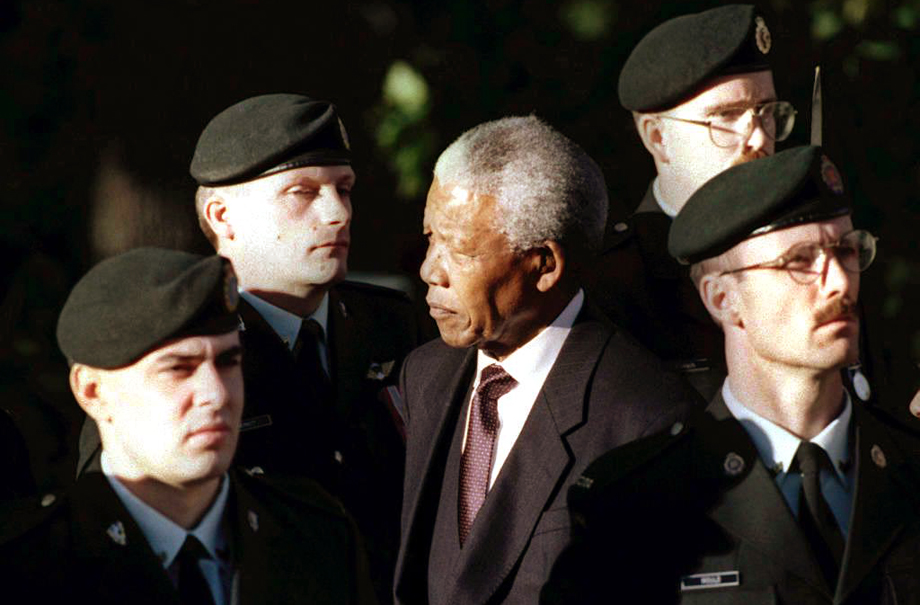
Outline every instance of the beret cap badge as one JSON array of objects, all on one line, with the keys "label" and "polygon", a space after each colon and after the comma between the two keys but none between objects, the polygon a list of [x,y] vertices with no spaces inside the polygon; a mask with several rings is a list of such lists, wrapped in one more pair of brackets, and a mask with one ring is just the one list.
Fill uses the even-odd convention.
[{"label": "beret cap badge", "polygon": [[755,40],[758,50],[765,55],[770,52],[772,45],[772,37],[764,19],[758,15],[755,19]]},{"label": "beret cap badge", "polygon": [[346,150],[351,151],[350,142],[344,123],[339,116],[338,121],[342,142]]},{"label": "beret cap badge", "polygon": [[830,159],[826,155],[822,155],[821,162],[821,173],[822,179],[829,189],[836,194],[841,196],[844,192],[844,188],[842,179],[836,167]]}]

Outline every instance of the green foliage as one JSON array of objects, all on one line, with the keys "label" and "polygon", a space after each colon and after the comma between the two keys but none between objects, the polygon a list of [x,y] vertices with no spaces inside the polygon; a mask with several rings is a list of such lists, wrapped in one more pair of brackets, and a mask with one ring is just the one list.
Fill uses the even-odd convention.
[{"label": "green foliage", "polygon": [[430,112],[429,86],[423,75],[406,61],[397,60],[390,65],[382,85],[382,99],[376,110],[376,141],[382,156],[386,158],[397,179],[397,195],[404,199],[416,199],[425,189],[428,177],[426,170],[435,152],[434,138],[428,120]]},{"label": "green foliage", "polygon": [[560,17],[576,39],[587,41],[593,41],[605,37],[609,32],[616,18],[616,5],[603,0],[571,0],[561,6],[559,10]]}]

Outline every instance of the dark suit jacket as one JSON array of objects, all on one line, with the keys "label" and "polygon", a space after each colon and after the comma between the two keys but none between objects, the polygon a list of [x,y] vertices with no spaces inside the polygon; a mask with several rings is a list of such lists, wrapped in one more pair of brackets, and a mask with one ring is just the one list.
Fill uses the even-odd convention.
[{"label": "dark suit jacket", "polygon": [[622,220],[612,215],[608,224],[602,252],[586,272],[584,280],[586,289],[611,319],[636,337],[640,342],[674,369],[683,373],[707,401],[720,389],[726,373],[722,332],[708,314],[689,276],[689,269],[672,258],[668,252],[668,235],[672,219],[663,212],[655,200],[651,185],[640,205],[628,219]]},{"label": "dark suit jacket", "polygon": [[446,462],[460,419],[465,413],[476,364],[476,349],[452,349],[436,339],[413,352],[407,359],[401,381],[409,416],[401,546],[395,585],[396,601],[405,604],[428,603],[428,578],[436,577],[443,582],[437,589],[451,605],[495,603],[534,603],[556,556],[568,541],[569,525],[565,502],[566,490],[592,459],[608,448],[671,425],[696,403],[695,393],[675,374],[664,372],[659,361],[586,303],[550,372],[522,430],[476,518],[461,554],[451,568],[429,569],[429,557]]},{"label": "dark suit jacket", "polygon": [[[797,523],[743,427],[730,415],[720,396],[678,435],[664,433],[610,452],[591,466],[569,496],[575,530],[572,544],[560,558],[543,595],[542,603],[707,603],[751,605],[780,603],[791,605],[920,603],[920,441],[892,423],[875,408],[854,401],[853,421],[856,472],[855,497],[845,554],[836,594],[829,589]],[[681,577],[721,572],[739,572],[740,585],[714,583],[710,588],[680,592]]]},{"label": "dark suit jacket", "polygon": [[[371,570],[382,602],[388,600],[398,548],[404,453],[401,422],[386,397],[386,386],[395,386],[403,359],[418,343],[419,334],[414,309],[406,296],[394,290],[345,281],[330,289],[327,337],[335,395],[335,401],[318,401],[310,384],[296,368],[292,354],[273,329],[245,300],[240,300],[241,340],[244,350],[245,408],[235,463],[246,468],[257,467],[267,475],[294,475],[312,478],[343,503],[364,535],[371,563]],[[85,468],[100,444],[93,422],[88,422],[81,439],[81,468]]]},{"label": "dark suit jacket", "polygon": [[[8,504],[0,512],[0,569],[4,603],[66,603],[179,605],[178,595],[153,550],[102,474],[90,471],[81,476],[73,488],[48,505],[49,496]],[[278,484],[231,472],[231,488],[227,512],[235,571],[232,602],[244,604],[335,603],[374,603],[366,567],[354,525],[340,506],[317,488],[300,486],[295,496]],[[118,521],[124,531],[123,544],[108,534]]]}]

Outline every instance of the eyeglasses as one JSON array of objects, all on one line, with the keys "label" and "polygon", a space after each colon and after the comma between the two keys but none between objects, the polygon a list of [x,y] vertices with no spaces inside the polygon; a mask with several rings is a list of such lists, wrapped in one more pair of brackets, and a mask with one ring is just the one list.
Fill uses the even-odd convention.
[{"label": "eyeglasses", "polygon": [[746,108],[732,108],[719,111],[709,120],[697,120],[668,115],[660,115],[659,117],[682,122],[704,126],[708,128],[711,140],[717,147],[728,148],[734,147],[751,137],[755,127],[755,117],[766,135],[776,141],[783,141],[788,137],[793,128],[797,112],[789,102],[781,101],[773,101]]},{"label": "eyeglasses", "polygon": [[876,246],[878,238],[864,230],[854,230],[841,237],[837,242],[825,244],[813,243],[804,243],[793,246],[786,253],[774,260],[722,272],[719,276],[755,269],[768,269],[785,270],[799,284],[809,284],[815,282],[824,269],[830,253],[834,255],[844,270],[851,273],[860,273],[871,265],[876,255]]}]

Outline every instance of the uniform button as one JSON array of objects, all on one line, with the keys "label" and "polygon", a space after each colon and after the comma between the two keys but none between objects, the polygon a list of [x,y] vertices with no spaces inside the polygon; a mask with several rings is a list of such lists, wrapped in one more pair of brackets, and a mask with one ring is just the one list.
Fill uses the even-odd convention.
[{"label": "uniform button", "polygon": [[855,391],[857,395],[862,401],[867,402],[871,396],[871,388],[868,380],[864,374],[861,371],[857,370],[853,376],[852,383]]},{"label": "uniform button", "polygon": [[254,466],[246,470],[246,473],[252,476],[260,475],[264,475],[264,471],[262,467],[258,466]]},{"label": "uniform button", "polygon": [[885,455],[882,449],[875,443],[870,450],[870,456],[874,463],[880,468],[885,468],[887,465],[887,460]]},{"label": "uniform button", "polygon": [[626,232],[629,228],[628,224],[624,222],[619,222],[614,225],[614,231],[618,233]]},{"label": "uniform button", "polygon": [[670,430],[670,434],[673,436],[680,434],[684,427],[683,423],[678,421],[673,424]]},{"label": "uniform button", "polygon": [[53,504],[56,500],[56,496],[50,493],[44,495],[41,500],[41,507],[47,507]]},{"label": "uniform button", "polygon": [[744,471],[745,465],[744,459],[741,456],[734,452],[729,452],[726,457],[723,464],[724,470],[727,475],[732,477],[740,475]]},{"label": "uniform button", "polygon": [[342,464],[343,462],[343,457],[342,453],[338,450],[334,451],[334,459],[335,459],[337,463]]}]

